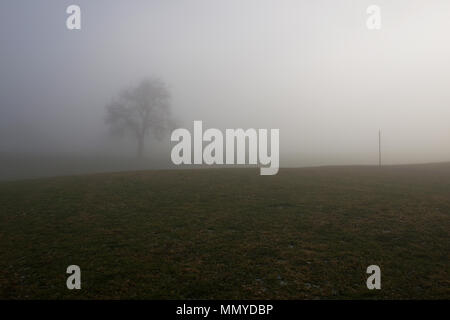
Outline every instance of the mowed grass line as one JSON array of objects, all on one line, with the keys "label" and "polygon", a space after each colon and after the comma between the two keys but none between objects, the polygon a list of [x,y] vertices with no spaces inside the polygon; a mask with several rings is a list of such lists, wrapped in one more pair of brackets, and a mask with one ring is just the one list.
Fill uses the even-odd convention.
[{"label": "mowed grass line", "polygon": [[[154,171],[102,174],[0,183],[0,299],[11,299],[318,299],[450,299],[450,164],[388,167],[332,167],[293,169],[281,169],[277,176],[260,176],[258,169],[219,169]],[[366,267],[372,264],[380,265],[382,272],[382,290],[369,291],[366,287]],[[82,272],[82,289],[69,291],[66,287],[66,267],[72,264],[80,265]]]}]

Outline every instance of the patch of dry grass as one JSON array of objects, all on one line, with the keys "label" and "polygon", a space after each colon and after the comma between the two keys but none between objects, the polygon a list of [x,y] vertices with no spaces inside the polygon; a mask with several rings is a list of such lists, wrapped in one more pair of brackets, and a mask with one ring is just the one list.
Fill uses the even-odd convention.
[{"label": "patch of dry grass", "polygon": [[[142,298],[165,299],[256,299],[375,298],[450,299],[450,285],[450,164],[424,166],[374,167],[332,167],[297,169],[281,169],[277,176],[260,176],[257,169],[220,169],[157,171],[104,174],[0,183],[0,298],[50,299],[95,298],[129,299]],[[66,266],[78,264],[82,270],[82,291],[70,291],[65,288]],[[366,287],[366,266],[377,263],[382,269],[382,291],[369,291]]]}]

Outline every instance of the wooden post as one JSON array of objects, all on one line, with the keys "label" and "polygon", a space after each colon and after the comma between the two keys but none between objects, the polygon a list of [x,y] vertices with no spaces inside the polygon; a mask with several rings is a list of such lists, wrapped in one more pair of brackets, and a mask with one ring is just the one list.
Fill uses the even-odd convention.
[{"label": "wooden post", "polygon": [[381,130],[379,130],[379,167],[381,167]]}]

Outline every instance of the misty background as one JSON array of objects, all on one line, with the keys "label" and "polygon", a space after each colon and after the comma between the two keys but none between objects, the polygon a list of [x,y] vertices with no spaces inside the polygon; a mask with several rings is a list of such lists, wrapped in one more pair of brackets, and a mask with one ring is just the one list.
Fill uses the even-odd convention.
[{"label": "misty background", "polygon": [[[104,0],[41,1],[3,0],[0,6],[0,179],[20,178],[102,171],[170,168],[171,137],[160,140],[148,139],[145,162],[134,160],[136,140],[111,136],[105,122],[105,106],[113,100],[122,89],[136,85],[145,77],[160,77],[170,90],[172,113],[181,127],[192,130],[193,120],[202,120],[205,128],[280,128],[280,167],[352,164],[378,164],[378,129],[382,130],[383,164],[393,164],[450,161],[450,18],[450,2],[446,0],[351,1],[251,0],[108,1]],[[66,7],[72,4],[81,6],[82,30],[66,30]],[[381,7],[382,30],[376,31],[366,29],[367,7],[373,3]]]}]

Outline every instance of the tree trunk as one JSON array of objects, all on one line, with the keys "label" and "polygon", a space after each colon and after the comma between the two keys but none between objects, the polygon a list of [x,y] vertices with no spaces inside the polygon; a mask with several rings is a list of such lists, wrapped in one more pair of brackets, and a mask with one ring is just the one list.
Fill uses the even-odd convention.
[{"label": "tree trunk", "polygon": [[142,137],[138,137],[137,154],[137,158],[139,158],[139,159],[143,158],[144,148],[144,138]]}]

